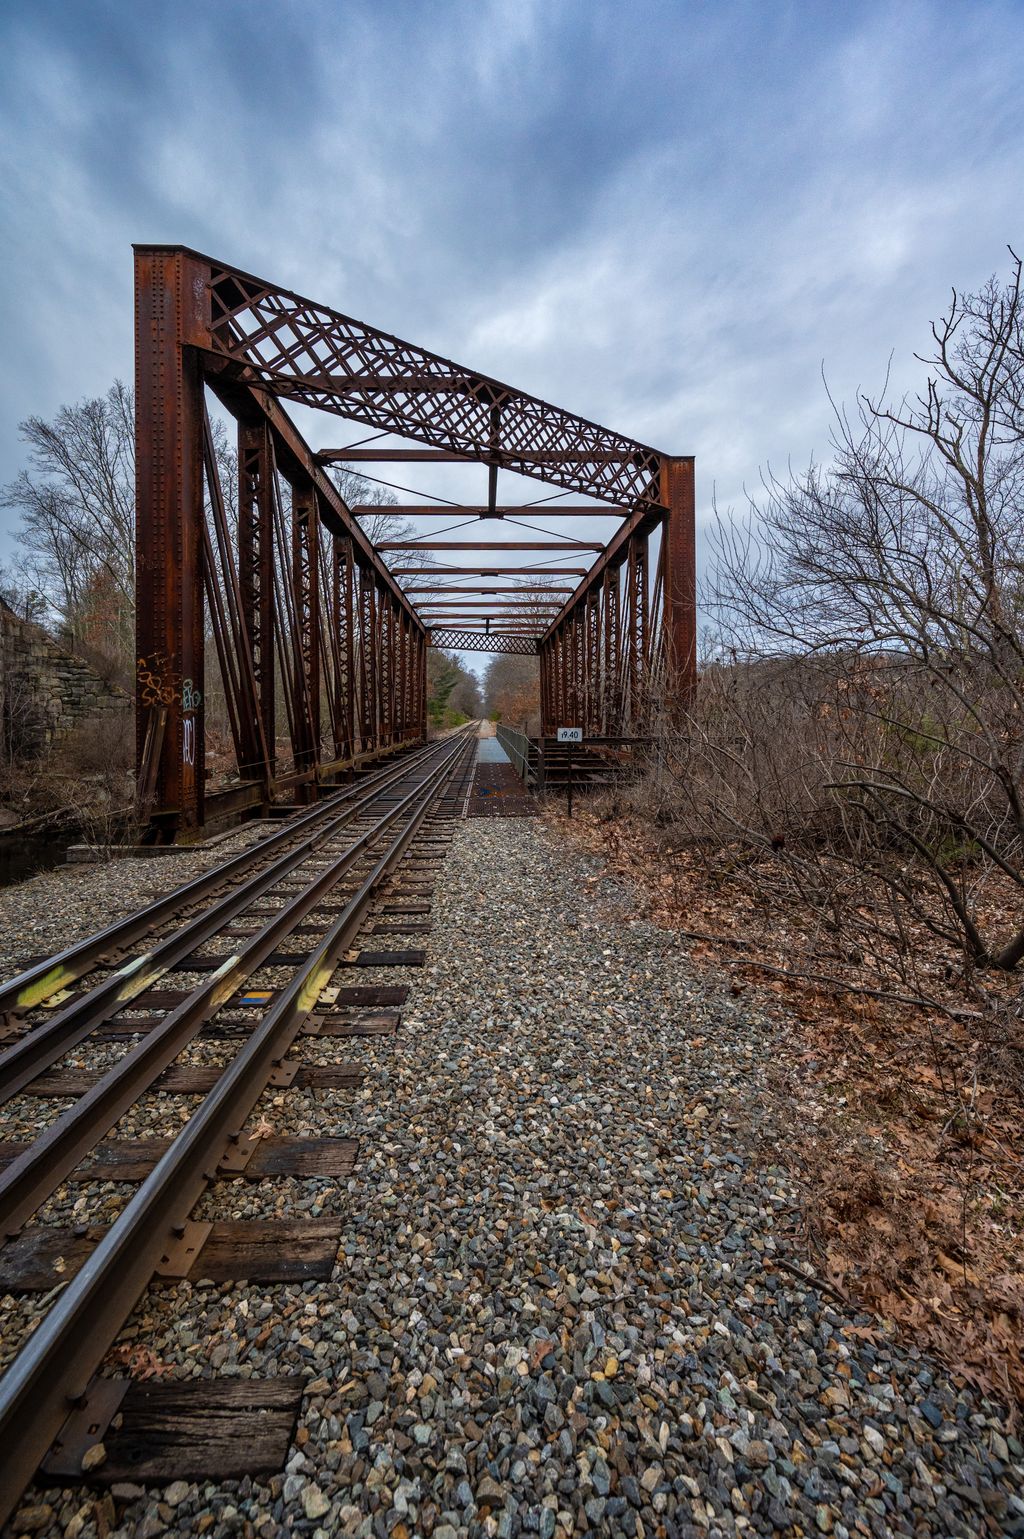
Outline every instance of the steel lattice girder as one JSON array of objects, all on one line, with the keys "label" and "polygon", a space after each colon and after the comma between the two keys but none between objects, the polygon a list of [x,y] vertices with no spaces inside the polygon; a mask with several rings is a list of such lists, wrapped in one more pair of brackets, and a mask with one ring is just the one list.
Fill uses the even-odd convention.
[{"label": "steel lattice girder", "polygon": [[212,347],[247,368],[276,394],[456,454],[531,476],[627,509],[659,505],[662,456],[656,450],[264,280],[190,252],[209,269]]},{"label": "steel lattice girder", "polygon": [[505,634],[452,630],[436,628],[428,632],[428,644],[433,647],[464,652],[480,652],[532,656],[537,654],[538,644],[536,638]]}]

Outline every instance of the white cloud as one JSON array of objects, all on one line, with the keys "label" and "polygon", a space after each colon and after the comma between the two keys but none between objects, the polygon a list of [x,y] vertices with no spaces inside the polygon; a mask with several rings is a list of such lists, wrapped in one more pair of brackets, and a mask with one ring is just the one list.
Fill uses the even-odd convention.
[{"label": "white cloud", "polygon": [[[670,451],[696,452],[703,513],[715,482],[725,502],[737,500],[764,463],[801,465],[825,448],[829,416],[820,366],[840,398],[881,384],[891,352],[897,387],[917,377],[913,357],[953,283],[972,288],[1004,262],[1004,242],[1019,239],[1024,128],[1017,82],[1024,53],[1016,5],[983,3],[954,13],[937,3],[765,9],[742,1],[711,8],[652,3],[623,15],[617,6],[508,1],[409,9],[316,4],[257,10],[228,1],[126,18],[107,50],[90,49],[84,32],[44,26],[46,10],[25,12],[9,37],[2,198],[9,235],[5,330],[9,367],[0,385],[0,480],[18,468],[15,422],[131,373],[130,240],[183,240]],[[481,472],[457,469],[396,477],[428,493],[479,495]],[[323,417],[310,434],[321,444],[359,435]]]}]

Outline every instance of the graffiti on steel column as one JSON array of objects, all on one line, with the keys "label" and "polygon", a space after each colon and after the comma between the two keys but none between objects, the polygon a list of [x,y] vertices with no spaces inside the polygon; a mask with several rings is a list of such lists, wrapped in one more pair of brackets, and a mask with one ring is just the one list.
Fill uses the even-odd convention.
[{"label": "graffiti on steel column", "polygon": [[183,713],[182,726],[183,761],[190,766],[194,766],[195,762],[196,728],[195,713],[202,701],[202,693],[195,689],[191,678],[183,680],[181,696]]},{"label": "graffiti on steel column", "polygon": [[176,693],[173,671],[169,667],[169,661],[161,651],[137,659],[137,677],[140,703],[145,707],[161,705],[170,706],[174,701]]},{"label": "graffiti on steel column", "polygon": [[140,703],[143,707],[170,706],[180,700],[182,712],[182,757],[185,764],[191,767],[195,764],[197,732],[195,715],[202,702],[202,693],[195,686],[191,678],[183,679],[179,693],[175,674],[165,654],[158,652],[137,659],[137,677]]}]

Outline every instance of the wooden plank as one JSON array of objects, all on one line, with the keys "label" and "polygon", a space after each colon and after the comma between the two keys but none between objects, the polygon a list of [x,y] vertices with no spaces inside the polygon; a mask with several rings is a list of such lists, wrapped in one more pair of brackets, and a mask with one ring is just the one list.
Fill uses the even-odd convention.
[{"label": "wooden plank", "polygon": [[332,1275],[341,1235],[340,1221],[336,1218],[321,1218],[298,1221],[229,1221],[214,1223],[213,1230],[189,1274],[192,1280],[268,1282],[329,1281]]},{"label": "wooden plank", "polygon": [[106,1231],[104,1227],[74,1228],[63,1226],[37,1225],[7,1242],[0,1251],[0,1289],[11,1294],[47,1291],[58,1282],[70,1280],[84,1263]]},{"label": "wooden plank", "polygon": [[406,1002],[409,992],[409,986],[384,987],[364,986],[342,986],[338,991],[335,1004],[342,1007],[356,1007],[401,1006]]},{"label": "wooden plank", "polygon": [[321,1176],[335,1178],[347,1177],[354,1168],[358,1145],[357,1140],[349,1138],[281,1138],[263,1139],[245,1170],[246,1179],[261,1179],[272,1176]]},{"label": "wooden plank", "polygon": [[[250,1018],[233,1019],[217,1017],[203,1024],[197,1033],[197,1040],[209,1042],[219,1042],[249,1035],[254,1028],[255,1022]],[[107,1034],[105,1029],[94,1034],[98,1040],[103,1040]],[[117,1033],[111,1031],[109,1036],[113,1038]],[[124,1035],[124,1030],[120,1029],[119,1035]]]},{"label": "wooden plank", "polygon": [[[132,1383],[121,1403],[122,1426],[110,1426],[102,1436],[108,1458],[86,1477],[90,1484],[109,1485],[115,1482],[167,1482],[174,1479],[215,1480],[278,1473],[282,1470],[294,1437],[305,1381],[300,1375],[269,1379],[195,1379],[179,1381]],[[63,1460],[59,1450],[48,1457],[41,1468],[46,1475],[70,1482],[83,1479],[77,1461]]]},{"label": "wooden plank", "polygon": [[380,909],[383,914],[429,914],[431,910],[431,904],[427,901],[407,900],[409,901],[390,901],[383,904]]},{"label": "wooden plank", "polygon": [[[321,1175],[334,1177],[348,1175],[354,1167],[357,1141],[349,1138],[309,1139],[283,1136],[260,1140],[257,1148],[242,1174],[248,1179],[261,1179],[269,1175],[292,1176]],[[138,1182],[144,1180],[171,1144],[169,1140],[160,1138],[104,1139],[90,1159],[77,1167],[67,1178],[70,1183],[81,1184],[98,1181]],[[32,1146],[28,1143],[0,1143],[0,1170]]]},{"label": "wooden plank", "polygon": [[391,1035],[395,1032],[400,1020],[400,1012],[394,1012],[358,1015],[350,1014],[332,1014],[324,1017],[318,1034],[325,1037],[365,1037]]},{"label": "wooden plank", "polygon": [[425,965],[426,951],[421,949],[414,950],[360,951],[351,961],[344,959],[339,963],[339,967],[388,967],[392,966],[411,967],[419,967]]},{"label": "wooden plank", "polygon": [[[296,1221],[267,1220],[217,1222],[188,1275],[193,1280],[268,1282],[296,1282],[331,1279],[340,1237],[339,1221],[335,1217]],[[60,1282],[69,1282],[108,1231],[104,1226],[79,1227],[36,1225],[0,1248],[0,1289],[13,1294],[47,1291]]]},{"label": "wooden plank", "polygon": [[[213,1088],[223,1070],[215,1067],[185,1065],[171,1067],[162,1073],[152,1087],[154,1092],[189,1095],[206,1094]],[[362,1083],[366,1071],[354,1065],[342,1064],[334,1066],[299,1065],[291,1085],[301,1089],[332,1090],[357,1087]],[[101,1071],[78,1071],[74,1072],[57,1072],[43,1075],[24,1088],[24,1094],[40,1097],[77,1097],[84,1094],[96,1084],[102,1076]]]},{"label": "wooden plank", "polygon": [[[162,1011],[174,1009],[190,997],[190,990],[153,989],[140,994],[131,1004],[131,1010]],[[265,1011],[275,999],[276,989],[252,986],[241,990],[224,1003],[221,1009],[227,1011],[243,1009]],[[123,1015],[113,1017],[110,1023],[93,1034],[98,1038],[121,1036],[149,1028],[145,1018],[127,1018]],[[157,1023],[158,1017],[149,1017],[149,1026]],[[225,960],[222,956],[215,961],[217,966]]]},{"label": "wooden plank", "polygon": [[131,1008],[137,1010],[167,1010],[175,1008],[189,997],[189,991],[182,989],[155,988],[146,990],[137,996],[131,1003]]},{"label": "wooden plank", "polygon": [[120,1040],[147,1033],[160,1023],[162,1016],[152,1016],[131,1020],[114,1020],[99,1027],[91,1033],[91,1040],[98,1042]]},{"label": "wooden plank", "polygon": [[[100,1180],[114,1180],[135,1181],[143,1180],[169,1146],[166,1139],[150,1138],[129,1140],[105,1140],[88,1163],[78,1166],[67,1178],[68,1182],[79,1183]],[[32,1146],[30,1142],[4,1142],[0,1147],[0,1168],[4,1168]]]},{"label": "wooden plank", "polygon": [[383,920],[367,926],[367,933],[374,934],[383,934],[400,935],[426,933],[432,932],[432,924],[407,920],[393,920],[389,922]]}]

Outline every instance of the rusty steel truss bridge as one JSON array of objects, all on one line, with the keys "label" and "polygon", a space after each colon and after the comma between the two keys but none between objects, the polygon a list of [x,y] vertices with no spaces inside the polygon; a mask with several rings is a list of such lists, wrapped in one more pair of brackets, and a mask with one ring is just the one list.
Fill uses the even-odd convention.
[{"label": "rusty steel truss bridge", "polygon": [[[137,706],[139,795],[154,830],[165,841],[227,816],[266,809],[276,797],[315,801],[318,787],[426,738],[426,648],[536,655],[539,659],[542,731],[579,724],[588,736],[624,737],[651,729],[652,713],[686,700],[695,680],[694,461],[651,448],[275,285],[179,246],[137,246],[135,250],[137,533]],[[486,478],[461,500],[349,506],[331,477],[330,466],[369,467],[450,463],[486,466]],[[237,772],[225,789],[207,790],[207,647],[213,647]],[[312,449],[284,407],[288,401],[350,420],[371,432],[347,447]],[[405,519],[455,518],[456,537],[371,540],[360,517],[383,512]],[[209,398],[237,425],[237,485],[225,486]],[[514,506],[497,499],[500,471],[546,483],[554,492]],[[616,524],[605,541],[575,538],[576,521],[611,517]],[[484,524],[541,534],[542,539],[481,540]],[[494,564],[498,552],[531,552],[521,565]]]}]

